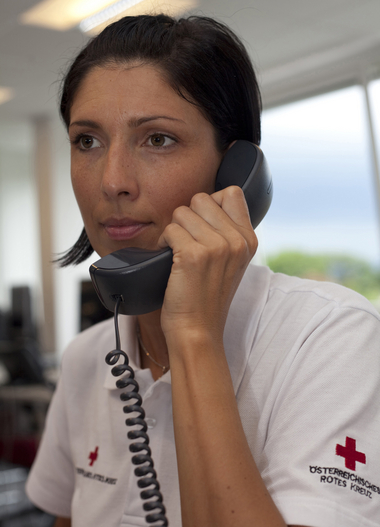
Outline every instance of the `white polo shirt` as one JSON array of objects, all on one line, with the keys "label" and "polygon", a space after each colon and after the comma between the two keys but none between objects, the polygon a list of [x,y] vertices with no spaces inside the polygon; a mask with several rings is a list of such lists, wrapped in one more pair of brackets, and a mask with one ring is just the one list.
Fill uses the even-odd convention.
[{"label": "white polo shirt", "polygon": [[[241,418],[249,446],[266,485],[287,524],[306,525],[312,527],[380,527],[380,317],[370,303],[356,293],[336,285],[305,280],[273,273],[265,267],[249,266],[231,305],[225,331],[225,349]],[[72,527],[134,527],[147,525],[128,447],[129,443],[120,394],[104,358],[115,346],[113,321],[106,321],[80,334],[66,350],[62,364],[62,374],[49,411],[45,433],[27,485],[28,496],[38,506],[55,515],[72,517]],[[150,444],[170,524],[175,527],[181,526],[178,480],[172,414],[170,371],[154,383],[149,370],[139,369],[134,317],[121,317],[121,342],[135,370],[149,426]]]}]

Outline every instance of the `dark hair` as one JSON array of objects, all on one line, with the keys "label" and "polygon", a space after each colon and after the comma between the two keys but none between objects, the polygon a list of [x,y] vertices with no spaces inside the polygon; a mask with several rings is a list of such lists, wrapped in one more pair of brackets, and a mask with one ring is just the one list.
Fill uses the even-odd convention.
[{"label": "dark hair", "polygon": [[[94,67],[127,63],[135,60],[158,66],[169,84],[185,99],[198,107],[205,117],[214,127],[217,147],[224,152],[233,140],[244,139],[260,145],[260,123],[261,99],[256,77],[245,47],[235,34],[225,25],[210,18],[193,16],[177,20],[162,14],[156,16],[144,15],[133,17],[125,17],[107,27],[97,36],[90,41],[74,60],[64,80],[61,97],[60,112],[67,128],[70,121],[70,110],[77,92],[84,78]],[[56,260],[61,266],[80,263],[92,254],[93,250],[84,228],[81,236],[72,248]]]}]

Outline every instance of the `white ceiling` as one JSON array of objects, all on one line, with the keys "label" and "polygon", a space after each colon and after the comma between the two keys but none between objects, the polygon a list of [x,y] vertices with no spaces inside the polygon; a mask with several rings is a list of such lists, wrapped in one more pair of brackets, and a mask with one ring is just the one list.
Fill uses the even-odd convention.
[{"label": "white ceiling", "polygon": [[[231,26],[243,39],[257,68],[263,91],[264,103],[267,107],[338,86],[361,80],[367,76],[377,76],[380,71],[380,0],[262,0],[200,0],[199,7],[194,13],[216,17]],[[0,0],[0,86],[14,88],[15,99],[0,105],[0,120],[32,118],[56,114],[59,77],[74,54],[88,39],[78,29],[62,32],[29,26],[23,26],[18,23],[19,14],[36,4],[37,0]]]}]

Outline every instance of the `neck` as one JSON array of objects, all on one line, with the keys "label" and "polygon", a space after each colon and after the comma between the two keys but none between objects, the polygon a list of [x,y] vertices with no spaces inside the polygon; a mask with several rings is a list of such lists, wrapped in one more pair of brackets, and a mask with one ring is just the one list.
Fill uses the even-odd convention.
[{"label": "neck", "polygon": [[[151,313],[137,316],[141,335],[142,342],[152,358],[158,363],[164,366],[169,366],[169,360],[168,351],[165,338],[161,326],[161,310],[158,310]],[[140,354],[141,364],[143,368],[147,367],[150,368],[154,379],[159,378],[162,374],[162,369],[160,368],[151,361],[141,349]]]}]

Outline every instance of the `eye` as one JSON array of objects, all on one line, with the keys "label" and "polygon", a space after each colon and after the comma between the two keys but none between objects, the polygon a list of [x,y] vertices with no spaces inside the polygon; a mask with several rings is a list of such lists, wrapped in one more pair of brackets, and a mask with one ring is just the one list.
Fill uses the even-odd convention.
[{"label": "eye", "polygon": [[73,143],[78,144],[80,149],[83,150],[88,150],[99,147],[100,146],[100,142],[96,139],[93,137],[89,135],[80,135]]},{"label": "eye", "polygon": [[174,143],[175,142],[173,139],[166,135],[158,133],[151,135],[149,139],[151,144],[158,147],[168,146]]}]

